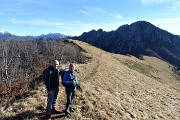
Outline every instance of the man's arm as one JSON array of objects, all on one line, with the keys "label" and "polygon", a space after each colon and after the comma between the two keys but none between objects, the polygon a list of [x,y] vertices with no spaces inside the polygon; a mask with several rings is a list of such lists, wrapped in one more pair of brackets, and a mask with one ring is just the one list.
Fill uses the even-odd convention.
[{"label": "man's arm", "polygon": [[46,84],[47,91],[51,91],[50,80],[50,70],[48,68],[45,74],[46,74],[45,78],[46,76],[45,82],[45,86]]}]

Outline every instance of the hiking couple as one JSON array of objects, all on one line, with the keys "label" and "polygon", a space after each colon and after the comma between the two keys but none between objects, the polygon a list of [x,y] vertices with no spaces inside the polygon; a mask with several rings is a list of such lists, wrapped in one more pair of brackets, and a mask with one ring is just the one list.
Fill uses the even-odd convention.
[{"label": "hiking couple", "polygon": [[60,78],[62,79],[63,86],[65,86],[67,101],[66,103],[65,114],[66,115],[70,114],[70,112],[74,112],[72,104],[74,95],[75,95],[75,91],[76,87],[78,84],[78,82],[76,78],[76,72],[74,71],[75,67],[74,63],[69,65],[69,70],[65,71],[65,72],[61,70],[61,72],[58,68],[59,64],[59,61],[58,60],[54,60],[52,66],[49,66],[45,72],[45,83],[48,95],[47,98],[46,114],[46,118],[49,120],[51,120],[51,114],[57,114],[61,112],[55,109],[57,96],[58,96],[59,88],[59,75],[64,75]]}]

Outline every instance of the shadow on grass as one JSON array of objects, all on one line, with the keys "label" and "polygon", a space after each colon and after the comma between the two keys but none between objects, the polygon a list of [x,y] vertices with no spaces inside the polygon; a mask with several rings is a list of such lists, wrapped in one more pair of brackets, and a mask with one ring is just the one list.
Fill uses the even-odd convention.
[{"label": "shadow on grass", "polygon": [[[29,110],[27,111],[26,111],[22,113],[18,114],[15,116],[7,116],[9,117],[5,116],[0,116],[1,120],[26,120],[24,119],[28,120],[26,119],[30,120],[37,119],[41,120],[45,120],[46,118],[45,112],[37,112]],[[52,114],[52,119],[59,118],[59,119],[65,117],[64,111],[62,111],[58,114]]]}]

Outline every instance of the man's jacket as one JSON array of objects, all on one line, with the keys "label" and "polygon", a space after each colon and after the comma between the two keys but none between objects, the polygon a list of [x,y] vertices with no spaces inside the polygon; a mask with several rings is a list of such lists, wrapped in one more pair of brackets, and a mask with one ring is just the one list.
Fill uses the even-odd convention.
[{"label": "man's jacket", "polygon": [[59,86],[59,70],[54,68],[55,67],[52,66],[48,67],[48,68],[46,72],[45,84],[48,91],[50,91],[54,89],[57,89]]}]

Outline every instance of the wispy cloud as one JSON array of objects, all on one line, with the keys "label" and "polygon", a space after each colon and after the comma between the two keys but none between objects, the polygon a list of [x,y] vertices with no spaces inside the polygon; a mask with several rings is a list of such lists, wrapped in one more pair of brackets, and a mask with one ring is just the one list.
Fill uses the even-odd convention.
[{"label": "wispy cloud", "polygon": [[45,28],[40,30],[44,31],[57,31],[57,29]]},{"label": "wispy cloud", "polygon": [[1,18],[4,18],[8,16],[9,17],[13,16],[11,17],[21,16],[25,17],[33,15],[37,15],[37,14],[41,15],[41,11],[49,9],[52,10],[54,7],[52,3],[48,1],[42,0],[7,0],[3,0],[2,2],[1,0],[0,9],[0,16],[4,16]]},{"label": "wispy cloud", "polygon": [[1,11],[2,14],[0,15],[9,15],[13,13],[19,13],[24,11],[20,11],[22,6],[24,5],[20,3],[15,3],[11,2],[13,3],[9,2],[4,2],[6,3],[2,2],[0,5]]},{"label": "wispy cloud", "polygon": [[[4,3],[6,4],[1,4],[1,7],[17,7],[24,5],[21,3]],[[12,8],[8,8],[10,9]]]},{"label": "wispy cloud", "polygon": [[179,28],[180,26],[180,17],[176,17],[178,18],[165,18],[153,19],[152,22],[164,24],[164,23],[169,24],[176,24]]},{"label": "wispy cloud", "polygon": [[88,12],[84,10],[80,10],[78,11],[85,15],[90,16]]},{"label": "wispy cloud", "polygon": [[121,14],[112,14],[113,17],[118,20],[122,20],[123,18]]},{"label": "wispy cloud", "polygon": [[174,9],[177,10],[175,9],[180,9],[180,1],[176,1],[178,2],[175,2],[172,4],[173,5],[168,8]]},{"label": "wispy cloud", "polygon": [[[48,6],[52,5],[51,2],[43,0],[15,0],[17,5],[24,5],[28,4],[29,5],[30,4],[44,6]],[[8,3],[10,4],[13,4],[14,2],[14,0],[9,0],[12,1]]]},{"label": "wispy cloud", "polygon": [[42,25],[46,25],[49,26],[47,25],[54,26],[60,26],[65,25],[63,23],[59,22],[52,22],[40,19],[25,20],[17,19],[18,18],[13,18],[9,20],[11,23],[16,24],[20,24],[35,25],[39,26]]},{"label": "wispy cloud", "polygon": [[[120,26],[126,24],[130,24],[139,20],[138,18],[138,20],[128,19],[124,20],[119,21],[121,22],[111,23],[87,23],[83,24],[79,23],[73,23],[67,24],[66,28],[63,31],[64,34],[79,35],[83,33],[83,32],[87,32],[93,29],[95,30],[102,29],[105,31],[110,31],[115,30]],[[169,32],[176,35],[180,35],[180,18],[160,18],[158,19],[143,19],[141,20],[145,20],[160,28]]]},{"label": "wispy cloud", "polygon": [[98,7],[88,6],[89,7],[84,7],[80,10],[78,11],[81,13],[85,15],[89,16],[93,15],[91,16],[99,14],[104,14],[107,12],[103,9]]},{"label": "wispy cloud", "polygon": [[150,5],[159,4],[170,3],[178,1],[176,0],[141,0],[141,4],[146,5]]},{"label": "wispy cloud", "polygon": [[[40,6],[49,7],[47,8],[52,7],[53,7],[57,5],[58,4],[53,4],[52,5],[53,1],[45,0],[26,0],[25,3],[28,4],[36,5]],[[23,1],[25,0],[21,0]],[[29,2],[26,2],[27,1]]]},{"label": "wispy cloud", "polygon": [[101,8],[95,7],[84,7],[83,9],[79,10],[79,12],[87,16],[93,17],[97,15],[97,16],[102,15],[104,15],[115,18],[117,20],[122,20],[122,18],[123,18],[121,14],[117,13],[113,13],[108,11]]},{"label": "wispy cloud", "polygon": [[180,17],[176,17],[178,18],[164,18],[154,19],[150,20],[150,22],[158,27],[160,27],[160,28],[170,32],[174,34],[180,35]]},{"label": "wispy cloud", "polygon": [[16,10],[14,11],[18,11],[25,12],[23,11],[29,9],[29,6],[32,6],[36,8],[41,7],[45,7],[50,9],[51,8],[55,6],[55,5],[52,4],[52,2],[45,0],[47,1],[43,0],[7,0],[9,1],[5,0],[7,1],[1,1],[0,7],[2,12],[3,11],[8,12],[12,11]]},{"label": "wispy cloud", "polygon": [[[85,24],[79,23],[72,23],[66,24],[63,28],[63,34],[65,34],[76,35],[76,36],[80,35],[84,32],[88,32],[92,30],[104,29],[102,30],[106,31],[110,31],[115,30],[121,25],[126,23],[122,23],[122,22],[120,23],[83,23]],[[61,29],[62,31],[62,26]]]},{"label": "wispy cloud", "polygon": [[28,6],[31,5],[37,6],[35,5],[42,6],[49,6],[47,7],[52,6],[51,2],[43,0],[9,0],[7,1],[2,2],[4,1],[2,1],[0,5],[2,7],[9,7],[9,9],[14,8],[18,8],[16,7],[20,8],[18,7],[28,5]]},{"label": "wispy cloud", "polygon": [[[119,19],[123,19],[118,22],[110,23],[105,22],[103,23],[83,23],[79,21],[80,22],[65,23],[57,22],[53,22],[45,20],[39,19],[25,20],[14,18],[10,19],[11,23],[16,24],[40,26],[42,27],[41,29],[42,31],[51,32],[59,32],[68,35],[80,35],[84,32],[87,32],[93,29],[97,30],[101,28],[102,29],[105,31],[110,31],[115,30],[120,26],[124,24],[130,24],[137,21],[137,19],[132,19],[130,20],[126,19],[126,20],[121,18],[123,17],[119,14],[117,14],[113,16],[115,17],[119,17]],[[180,17],[176,17],[178,18],[168,18],[150,19],[141,19],[147,21],[162,29],[166,30],[174,34],[180,35]]]}]

